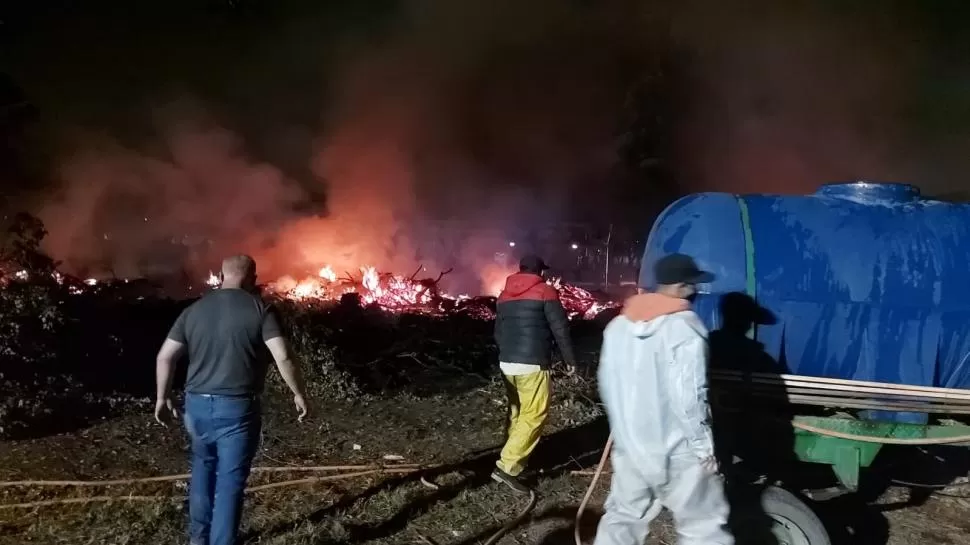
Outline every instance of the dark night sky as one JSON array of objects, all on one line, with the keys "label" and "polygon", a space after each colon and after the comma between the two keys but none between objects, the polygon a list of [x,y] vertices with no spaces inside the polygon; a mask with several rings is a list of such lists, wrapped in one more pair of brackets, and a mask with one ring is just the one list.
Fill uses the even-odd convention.
[{"label": "dark night sky", "polygon": [[[570,219],[610,220],[644,227],[675,193],[700,190],[807,192],[822,182],[845,179],[908,181],[932,193],[970,190],[964,173],[970,164],[970,13],[965,2],[748,2],[745,11],[712,1],[661,4],[629,1],[312,2],[308,0],[251,0],[236,8],[225,2],[129,2],[100,1],[31,3],[1,16],[0,67],[23,91],[38,112],[20,141],[22,169],[5,180],[9,195],[28,195],[52,231],[52,251],[80,261],[116,260],[174,232],[203,233],[229,245],[251,238],[252,231],[308,234],[306,226],[291,227],[308,213],[328,213],[333,231],[350,238],[361,218],[373,218],[362,237],[392,239],[427,216],[461,218],[470,229],[508,224],[521,227]],[[129,231],[110,246],[89,242],[108,232]]]}]

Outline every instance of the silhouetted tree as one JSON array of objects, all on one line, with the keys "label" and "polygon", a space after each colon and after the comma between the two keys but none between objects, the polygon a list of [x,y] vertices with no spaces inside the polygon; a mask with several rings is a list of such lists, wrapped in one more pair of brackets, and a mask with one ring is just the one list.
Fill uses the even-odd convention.
[{"label": "silhouetted tree", "polygon": [[41,220],[27,213],[22,212],[14,215],[6,231],[6,235],[0,248],[0,259],[6,267],[26,271],[32,275],[53,279],[52,274],[56,267],[57,263],[42,251],[40,245],[48,233]]}]

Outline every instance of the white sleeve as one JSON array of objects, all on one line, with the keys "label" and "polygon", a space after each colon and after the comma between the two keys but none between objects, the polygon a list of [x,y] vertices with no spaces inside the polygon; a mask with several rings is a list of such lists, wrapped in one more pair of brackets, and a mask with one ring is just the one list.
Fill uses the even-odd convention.
[{"label": "white sleeve", "polygon": [[610,375],[614,369],[615,350],[613,346],[615,342],[613,330],[614,325],[610,324],[604,331],[599,358],[598,373],[597,380],[602,398],[604,398],[604,402],[609,402],[608,398],[612,395],[612,384]]},{"label": "white sleeve", "polygon": [[674,383],[670,385],[674,411],[694,453],[701,459],[714,455],[713,437],[710,422],[710,409],[708,401],[707,358],[708,347],[706,339],[692,331],[688,337],[673,347],[674,368],[677,372],[673,373]]}]

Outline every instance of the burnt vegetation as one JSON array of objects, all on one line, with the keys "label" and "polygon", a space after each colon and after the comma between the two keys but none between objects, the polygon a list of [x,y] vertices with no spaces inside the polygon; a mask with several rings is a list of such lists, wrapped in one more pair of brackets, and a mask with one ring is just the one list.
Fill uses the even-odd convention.
[{"label": "burnt vegetation", "polygon": [[[246,544],[399,543],[414,540],[415,531],[437,542],[472,543],[478,534],[496,531],[496,520],[512,516],[520,507],[483,480],[500,444],[505,401],[496,366],[491,321],[479,314],[391,312],[350,295],[337,301],[276,299],[285,328],[306,374],[314,415],[309,423],[296,424],[287,390],[273,369],[264,395],[265,419],[256,465],[290,467],[398,460],[427,464],[435,469],[423,475],[437,486],[433,490],[414,477],[382,476],[275,489],[250,495],[244,528]],[[184,473],[188,444],[181,428],[161,429],[151,420],[155,352],[176,316],[192,299],[169,299],[149,280],[121,280],[92,284],[56,273],[56,264],[42,253],[43,225],[28,215],[10,221],[4,240],[0,317],[0,462],[6,480],[26,478],[121,478]],[[157,498],[149,502],[113,502],[0,510],[0,543],[180,543],[184,541],[184,482],[134,484],[105,490],[85,488],[0,487],[0,505],[81,499],[103,494]],[[550,438],[535,458],[543,469],[543,510],[537,536],[547,534],[551,526],[564,529],[574,508],[562,509],[580,495],[582,483],[567,473],[593,463],[606,433],[590,380],[581,376],[557,376],[556,412],[548,428]],[[604,314],[595,320],[574,319],[573,334],[579,358],[589,364],[598,345]],[[255,474],[249,485],[269,484],[273,475]]]},{"label": "burnt vegetation", "polygon": [[[7,438],[37,437],[71,430],[108,417],[148,409],[154,391],[154,354],[178,313],[195,299],[169,298],[150,280],[117,280],[94,285],[57,273],[57,264],[39,249],[46,232],[41,221],[22,213],[9,220],[0,254],[2,266],[0,297],[0,384],[5,394],[0,400],[0,436]],[[495,376],[491,322],[474,313],[456,311],[444,314],[389,312],[376,305],[363,305],[351,294],[338,301],[311,300],[296,301],[269,295],[282,316],[289,339],[305,370],[312,397],[328,401],[357,401],[403,394],[419,397],[461,392],[487,385]],[[577,327],[595,344],[598,319]],[[279,387],[271,369],[270,390]]]}]

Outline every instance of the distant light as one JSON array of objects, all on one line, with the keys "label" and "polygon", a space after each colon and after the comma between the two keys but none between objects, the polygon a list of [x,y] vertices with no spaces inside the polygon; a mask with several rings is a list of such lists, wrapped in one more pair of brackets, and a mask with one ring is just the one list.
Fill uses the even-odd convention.
[{"label": "distant light", "polygon": [[510,241],[509,244],[510,247],[515,247],[516,245],[517,244],[513,241]]},{"label": "distant light", "polygon": [[579,248],[578,244],[574,243],[571,244],[571,249],[573,250],[577,250]]},{"label": "distant light", "polygon": [[84,283],[89,286],[93,286],[97,284],[97,280],[94,278],[88,278],[84,280]]}]

